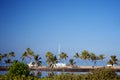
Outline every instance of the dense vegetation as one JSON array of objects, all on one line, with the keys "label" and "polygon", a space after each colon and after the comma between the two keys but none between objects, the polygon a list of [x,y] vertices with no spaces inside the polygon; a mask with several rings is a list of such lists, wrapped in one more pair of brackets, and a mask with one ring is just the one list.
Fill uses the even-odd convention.
[{"label": "dense vegetation", "polygon": [[15,62],[12,64],[13,65],[9,67],[8,75],[13,76],[21,75],[19,76],[24,75],[26,76],[29,75],[30,71],[28,65],[27,65],[22,62]]},{"label": "dense vegetation", "polygon": [[[19,60],[14,60],[11,58],[15,57],[15,53],[13,51],[7,54],[8,53],[2,54],[0,54],[0,63],[1,61],[2,63],[3,59],[6,64],[12,64],[9,68],[8,74],[4,75],[2,75],[0,76],[0,80],[120,80],[120,76],[118,76],[114,70],[108,69],[99,69],[92,71],[91,71],[86,74],[62,74],[58,75],[54,74],[51,74],[47,77],[43,78],[39,78],[30,74],[30,71],[28,65],[25,64],[26,62],[27,57],[30,61],[30,62],[33,61],[32,63],[33,65],[37,64],[37,66],[42,66],[41,57],[37,54],[36,54],[29,48],[28,47],[24,53],[23,53],[21,57],[22,61],[22,62],[17,61]],[[96,64],[98,59],[99,60],[104,60],[105,56],[101,54],[99,56],[86,50],[83,50],[81,54],[77,53],[75,53],[74,58],[78,59],[79,61],[79,59],[91,61],[94,63],[94,67]],[[61,52],[59,55],[59,59],[57,59],[56,55],[55,55],[51,52],[47,52],[45,56],[46,56],[46,61],[49,67],[53,68],[56,64],[59,61],[57,60],[61,61],[65,61],[68,57],[67,53]],[[113,67],[113,65],[118,63],[118,61],[119,61],[115,55],[111,55],[113,56],[110,56],[110,61],[109,59],[108,64],[111,64]],[[75,59],[69,59],[69,63],[68,65],[73,66],[75,66],[73,65],[77,63],[73,60]],[[35,60],[32,60],[33,59]]]},{"label": "dense vegetation", "polygon": [[117,75],[116,72],[110,69],[97,69],[99,70],[92,71],[86,74],[69,74],[71,73],[66,74],[54,75],[48,77],[42,78],[38,78],[34,76],[19,75],[14,76],[8,75],[0,76],[0,80],[120,80],[120,76]]}]

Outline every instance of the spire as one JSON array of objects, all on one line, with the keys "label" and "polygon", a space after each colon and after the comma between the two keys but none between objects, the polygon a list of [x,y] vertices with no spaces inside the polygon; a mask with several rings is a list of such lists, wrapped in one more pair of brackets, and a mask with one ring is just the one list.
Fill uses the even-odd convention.
[{"label": "spire", "polygon": [[59,58],[59,54],[61,53],[60,48],[60,43],[58,46],[58,60]]},{"label": "spire", "polygon": [[58,56],[61,52],[60,51],[60,43],[58,46]]}]

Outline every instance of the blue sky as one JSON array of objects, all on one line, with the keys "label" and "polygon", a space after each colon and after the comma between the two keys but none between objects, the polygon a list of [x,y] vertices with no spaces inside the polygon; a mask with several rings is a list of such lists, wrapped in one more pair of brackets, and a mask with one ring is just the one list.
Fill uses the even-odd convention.
[{"label": "blue sky", "polygon": [[119,6],[120,2],[119,0],[35,0],[0,0],[0,52],[3,53],[13,51],[17,54],[17,57],[20,57],[21,55],[25,50],[25,49],[29,47],[35,52],[42,55],[43,56],[48,51],[54,52],[52,53],[57,54],[59,43],[61,46],[61,51],[62,51],[66,52],[69,56],[73,56],[75,52],[77,52],[81,53],[82,50],[87,50],[94,53],[99,54],[109,55],[114,54],[119,55],[120,51],[120,4]]}]

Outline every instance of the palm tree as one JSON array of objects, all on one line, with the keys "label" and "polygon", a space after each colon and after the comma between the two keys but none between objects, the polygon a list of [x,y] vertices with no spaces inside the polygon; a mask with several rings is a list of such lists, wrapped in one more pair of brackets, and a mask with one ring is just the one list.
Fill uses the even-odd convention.
[{"label": "palm tree", "polygon": [[97,56],[93,53],[90,54],[90,58],[94,63],[94,67],[96,64],[97,60],[99,60],[99,57]]},{"label": "palm tree", "polygon": [[22,59],[22,61],[27,62],[25,60],[28,56],[27,52],[24,52],[21,57]]},{"label": "palm tree", "polygon": [[29,58],[30,59],[30,63],[33,56],[34,56],[34,52],[29,48],[28,47],[24,53],[23,53],[21,57],[23,62],[25,59],[25,58]]},{"label": "palm tree", "polygon": [[53,57],[53,53],[51,52],[47,52],[46,55],[45,55],[47,60],[46,61],[50,67],[51,59]]},{"label": "palm tree", "polygon": [[0,63],[2,63],[2,54],[0,52]]},{"label": "palm tree", "polygon": [[12,63],[11,59],[7,59],[6,61],[5,59],[5,63],[8,64],[9,67],[11,62]]},{"label": "palm tree", "polygon": [[68,57],[69,56],[65,53],[63,51],[60,55],[59,53],[60,59],[61,60],[65,59],[65,61]]},{"label": "palm tree", "polygon": [[52,67],[56,66],[56,64],[58,61],[56,56],[52,56],[54,57],[51,57],[51,63],[50,67],[54,68]]},{"label": "palm tree", "polygon": [[2,54],[0,52],[0,61],[2,61]]},{"label": "palm tree", "polygon": [[30,58],[30,62],[33,56],[34,56],[34,52],[29,48],[26,49],[27,54]]},{"label": "palm tree", "polygon": [[79,53],[75,53],[74,57],[77,59],[79,59],[80,56]]},{"label": "palm tree", "polygon": [[9,56],[6,52],[3,56],[4,58],[8,58]]},{"label": "palm tree", "polygon": [[82,54],[80,56],[81,59],[85,60],[89,59],[88,60],[90,59],[90,55],[88,51],[86,50],[82,51]]},{"label": "palm tree", "polygon": [[104,55],[102,54],[100,54],[99,57],[100,61],[101,60],[105,59]]},{"label": "palm tree", "polygon": [[103,61],[105,58],[106,57],[102,54],[99,55],[99,61],[100,59],[103,63]]},{"label": "palm tree", "polygon": [[13,51],[9,53],[9,57],[15,57],[15,53]]},{"label": "palm tree", "polygon": [[[3,56],[5,64],[6,63],[7,64],[11,62],[11,59],[9,59],[9,54],[5,53]],[[6,66],[7,66],[7,65],[6,64]]]},{"label": "palm tree", "polygon": [[69,62],[70,66],[72,66],[77,63],[73,61],[75,60],[74,59],[70,59]]},{"label": "palm tree", "polygon": [[38,54],[36,55],[34,55],[34,59],[36,64],[39,66],[43,65],[42,64],[41,60],[40,62],[41,56],[40,58]]},{"label": "palm tree", "polygon": [[114,64],[112,60],[111,59],[106,63],[112,65],[113,67]]},{"label": "palm tree", "polygon": [[111,55],[113,56],[109,56],[112,58],[108,61],[108,64],[111,64],[113,67],[113,65],[118,63],[118,60],[115,55]]},{"label": "palm tree", "polygon": [[49,67],[54,68],[52,67],[56,66],[56,64],[58,61],[56,56],[54,56],[52,52],[47,52],[46,55],[47,60],[45,61],[48,63]]},{"label": "palm tree", "polygon": [[90,60],[90,55],[88,51],[86,50],[82,51],[82,54],[80,56],[81,59],[84,60]]}]

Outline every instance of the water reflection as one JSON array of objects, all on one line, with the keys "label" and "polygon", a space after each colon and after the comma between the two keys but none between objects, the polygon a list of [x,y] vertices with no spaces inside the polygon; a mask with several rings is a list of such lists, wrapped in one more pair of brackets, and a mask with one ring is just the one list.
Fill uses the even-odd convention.
[{"label": "water reflection", "polygon": [[[35,76],[40,78],[47,77],[53,77],[54,75],[65,74],[85,74],[89,72],[64,72],[52,71],[54,72],[46,71],[34,70],[33,69],[30,73],[31,76]],[[0,75],[4,75],[8,73],[8,71],[0,71]],[[115,72],[119,75],[120,75],[120,72]]]},{"label": "water reflection", "polygon": [[31,76],[35,76],[41,78],[42,74],[42,71],[34,70],[33,69],[30,73]]},{"label": "water reflection", "polygon": [[40,78],[43,77],[53,77],[54,75],[65,74],[86,74],[88,72],[64,72],[52,71],[42,71],[36,70],[32,70],[30,73],[31,76],[35,76]]}]

